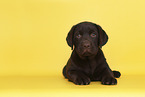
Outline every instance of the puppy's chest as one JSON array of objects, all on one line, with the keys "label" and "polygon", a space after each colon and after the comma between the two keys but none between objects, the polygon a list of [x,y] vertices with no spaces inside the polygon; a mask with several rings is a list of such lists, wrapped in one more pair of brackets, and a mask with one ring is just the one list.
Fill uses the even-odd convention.
[{"label": "puppy's chest", "polygon": [[97,66],[97,62],[95,61],[88,61],[90,62],[86,62],[85,65],[84,70],[88,75],[92,75],[94,72]]}]

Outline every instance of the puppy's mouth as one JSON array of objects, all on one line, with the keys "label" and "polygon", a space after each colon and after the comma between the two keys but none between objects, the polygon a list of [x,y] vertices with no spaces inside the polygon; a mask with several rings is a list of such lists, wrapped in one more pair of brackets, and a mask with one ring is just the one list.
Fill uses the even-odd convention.
[{"label": "puppy's mouth", "polygon": [[85,49],[84,51],[83,49],[82,56],[91,56],[92,54],[90,50],[89,49]]}]

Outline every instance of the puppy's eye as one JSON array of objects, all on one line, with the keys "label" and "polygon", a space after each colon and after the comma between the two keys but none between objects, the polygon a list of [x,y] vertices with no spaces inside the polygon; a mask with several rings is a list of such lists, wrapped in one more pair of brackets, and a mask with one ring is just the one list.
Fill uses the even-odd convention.
[{"label": "puppy's eye", "polygon": [[92,37],[96,37],[96,34],[92,33],[90,36]]},{"label": "puppy's eye", "polygon": [[81,35],[79,34],[75,37],[80,38],[81,38]]}]

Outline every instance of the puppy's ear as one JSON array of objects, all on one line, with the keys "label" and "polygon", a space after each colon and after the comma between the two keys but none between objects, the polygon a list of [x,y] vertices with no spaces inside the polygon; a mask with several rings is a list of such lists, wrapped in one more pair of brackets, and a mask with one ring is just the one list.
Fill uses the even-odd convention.
[{"label": "puppy's ear", "polygon": [[73,43],[74,31],[76,27],[76,25],[74,25],[69,32],[66,39],[67,43],[71,48],[73,51]]},{"label": "puppy's ear", "polygon": [[108,34],[107,36],[106,32],[101,28],[102,27],[96,24],[97,30],[98,28],[99,38],[99,44],[100,48],[107,43],[108,39]]}]

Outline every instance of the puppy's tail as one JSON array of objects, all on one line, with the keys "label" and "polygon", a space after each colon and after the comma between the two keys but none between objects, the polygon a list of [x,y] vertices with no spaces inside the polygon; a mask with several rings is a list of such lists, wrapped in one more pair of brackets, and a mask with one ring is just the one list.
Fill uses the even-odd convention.
[{"label": "puppy's tail", "polygon": [[113,71],[114,77],[119,78],[121,75],[122,74],[118,71]]}]

